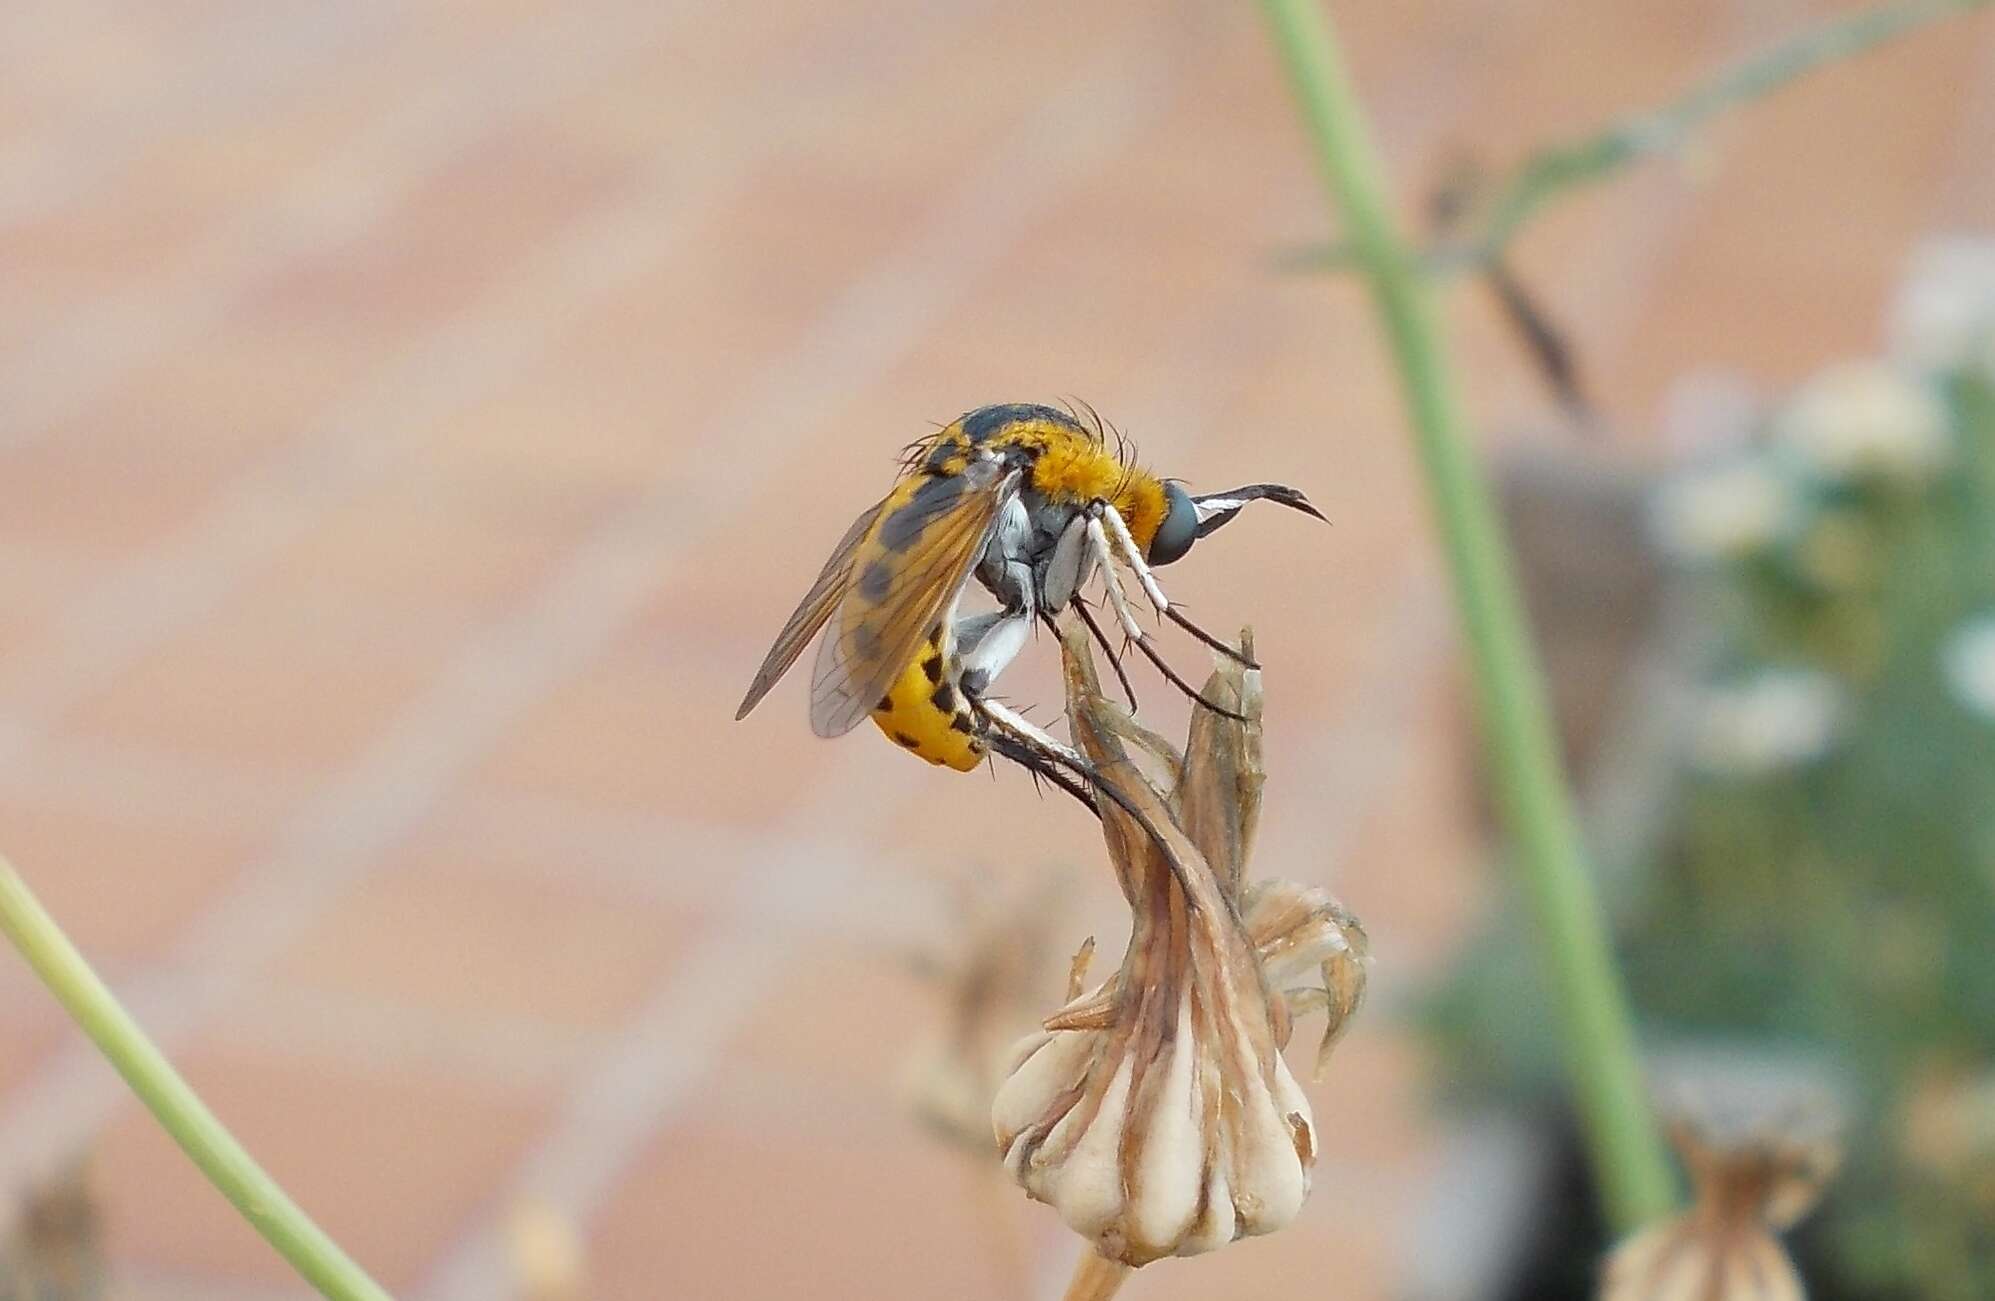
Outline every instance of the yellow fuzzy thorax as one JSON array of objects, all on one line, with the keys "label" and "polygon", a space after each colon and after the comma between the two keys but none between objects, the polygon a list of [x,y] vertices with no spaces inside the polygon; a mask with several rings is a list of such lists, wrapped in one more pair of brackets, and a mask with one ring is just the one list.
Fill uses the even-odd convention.
[{"label": "yellow fuzzy thorax", "polygon": [[[1167,511],[1162,481],[1145,469],[1126,463],[1099,433],[1046,408],[1019,406],[972,413],[910,449],[909,468],[925,465],[933,472],[960,474],[973,447],[1029,449],[1034,455],[1030,486],[1050,501],[1076,506],[1100,499],[1112,503],[1128,527],[1139,549],[1146,552]],[[987,423],[973,431],[967,426],[982,414]]]},{"label": "yellow fuzzy thorax", "polygon": [[1140,549],[1146,550],[1166,514],[1162,482],[1145,470],[1125,464],[1099,443],[1084,435],[1062,430],[1058,437],[1047,440],[1032,470],[1032,486],[1048,499],[1079,504],[1099,499],[1109,501],[1123,518]]}]

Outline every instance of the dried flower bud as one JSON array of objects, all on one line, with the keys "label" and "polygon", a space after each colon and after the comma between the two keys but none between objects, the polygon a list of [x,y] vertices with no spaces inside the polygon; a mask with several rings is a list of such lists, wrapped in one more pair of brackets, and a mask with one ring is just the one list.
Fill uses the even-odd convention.
[{"label": "dried flower bud", "polygon": [[1804,1301],[1805,1290],[1776,1235],[1800,1221],[1815,1206],[1841,1159],[1833,1112],[1820,1107],[1770,1112],[1763,1106],[1753,1115],[1706,1113],[1677,1121],[1671,1133],[1693,1182],[1694,1200],[1690,1210],[1635,1235],[1613,1251],[1603,1272],[1602,1301]]},{"label": "dried flower bud", "polygon": [[[1357,1002],[1363,986],[1364,934],[1326,893],[1283,883],[1241,886],[1261,804],[1259,673],[1222,661],[1203,694],[1245,716],[1245,723],[1197,710],[1186,754],[1179,756],[1101,696],[1085,638],[1072,632],[1064,640],[1069,712],[1077,747],[1142,815],[1142,819],[1103,800],[1103,829],[1111,861],[1133,915],[1132,936],[1118,973],[1092,991],[1080,992],[1014,1050],[1012,1068],[992,1107],[993,1124],[1007,1167],[1032,1196],[1048,1203],[1109,1262],[1135,1266],[1166,1256],[1195,1254],[1287,1225],[1306,1198],[1317,1142],[1307,1101],[1279,1054],[1294,1014],[1282,986],[1310,971],[1323,972],[1323,987],[1308,992],[1330,1014],[1332,1040]],[[1162,789],[1130,759],[1129,742],[1162,761],[1169,789]]]},{"label": "dried flower bud", "polygon": [[[1241,901],[1242,919],[1258,954],[1267,984],[1281,994],[1288,1018],[1320,1011],[1325,1014],[1325,1027],[1316,1058],[1315,1073],[1320,1078],[1333,1047],[1341,1038],[1363,998],[1370,958],[1368,939],[1359,922],[1323,889],[1272,880],[1252,883]],[[1303,984],[1313,973],[1322,981],[1320,985]]]},{"label": "dried flower bud", "polygon": [[983,1156],[988,1155],[990,1107],[1015,1042],[1038,1022],[1049,990],[1053,990],[1050,929],[1064,912],[1065,874],[1050,874],[1020,888],[1004,889],[982,873],[958,881],[950,940],[920,962],[922,972],[938,986],[946,1001],[944,1025],[915,1051],[904,1073],[905,1098],[916,1116],[938,1134]]}]

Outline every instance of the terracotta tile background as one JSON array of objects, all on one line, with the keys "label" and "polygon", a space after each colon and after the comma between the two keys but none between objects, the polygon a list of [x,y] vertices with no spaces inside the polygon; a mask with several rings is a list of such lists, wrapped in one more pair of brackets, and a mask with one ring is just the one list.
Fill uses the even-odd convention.
[{"label": "terracotta tile background", "polygon": [[[1264,514],[1173,575],[1178,594],[1216,621],[1256,622],[1274,711],[1262,870],[1332,883],[1372,928],[1383,991],[1315,1098],[1330,1141],[1314,1200],[1294,1231],[1139,1278],[1131,1297],[1390,1296],[1440,1134],[1393,1000],[1442,961],[1486,894],[1459,770],[1447,613],[1388,373],[1354,288],[1268,273],[1268,254],[1325,232],[1322,202],[1252,8],[1152,0],[773,3],[27,0],[0,9],[0,841],[249,1144],[400,1295],[434,1301],[506,1296],[501,1225],[522,1196],[555,1205],[587,1234],[596,1297],[1054,1295],[1074,1248],[1044,1210],[992,1189],[902,1115],[902,1060],[941,1013],[905,959],[947,916],[945,880],[969,871],[1018,881],[1059,864],[1077,881],[1055,943],[1119,929],[1083,817],[1019,781],[928,772],[867,737],[813,741],[793,682],[744,725],[728,721],[745,678],[827,546],[924,424],[988,400],[1083,395],[1140,439],[1152,463],[1203,484],[1266,476],[1306,484],[1335,527]],[[1982,19],[1834,72],[1717,132],[1688,165],[1660,165],[1558,210],[1520,248],[1520,264],[1574,329],[1603,408],[1637,444],[1673,376],[1715,363],[1775,384],[1867,342],[1911,240],[1995,215],[1995,28]],[[1785,0],[1426,1],[1337,5],[1387,153],[1410,189],[1460,145],[1502,164],[1536,141],[1640,103],[1832,6]],[[17,962],[0,960],[0,1181],[90,1145],[126,1296],[267,1299],[300,1291],[50,1011]],[[1451,300],[1478,420],[1495,433],[1544,423],[1543,397],[1474,291]]]}]

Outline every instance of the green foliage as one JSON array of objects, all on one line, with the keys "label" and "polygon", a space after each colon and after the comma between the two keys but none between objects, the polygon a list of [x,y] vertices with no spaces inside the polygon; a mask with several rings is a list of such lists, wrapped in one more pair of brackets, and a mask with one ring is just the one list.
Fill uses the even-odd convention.
[{"label": "green foliage", "polygon": [[[1695,634],[1674,770],[1676,819],[1622,908],[1617,941],[1648,1040],[1717,1039],[1800,1045],[1835,1060],[1851,1087],[1850,1158],[1816,1235],[1846,1282],[1879,1293],[1952,1301],[1995,1296],[1995,349],[1984,331],[1931,369],[1881,363],[1837,367],[1811,380],[1769,417],[1750,445],[1678,475],[1657,495],[1654,533],[1680,569]],[[1460,1090],[1537,1094],[1549,1083],[1547,1048],[1528,1014],[1527,976],[1503,927],[1487,939],[1429,1010]]]},{"label": "green foliage", "polygon": [[[1913,1105],[1950,1110],[1995,1063],[1995,695],[1995,375],[1966,364],[1938,376],[1903,376],[1881,368],[1831,373],[1802,392],[1754,452],[1792,494],[1789,521],[1765,547],[1711,566],[1698,581],[1710,625],[1704,682],[1764,682],[1775,672],[1817,684],[1824,726],[1791,730],[1820,743],[1747,752],[1691,741],[1683,819],[1665,869],[1656,873],[1625,943],[1639,999],[1664,1025],[1752,1029],[1802,1038],[1833,1051],[1866,1101],[1855,1121],[1851,1162],[1824,1233],[1851,1278],[1939,1299],[1995,1296],[1995,1206],[1961,1172],[1985,1166],[1995,1152],[1920,1151],[1906,1140]],[[1822,456],[1867,439],[1871,455]]]}]

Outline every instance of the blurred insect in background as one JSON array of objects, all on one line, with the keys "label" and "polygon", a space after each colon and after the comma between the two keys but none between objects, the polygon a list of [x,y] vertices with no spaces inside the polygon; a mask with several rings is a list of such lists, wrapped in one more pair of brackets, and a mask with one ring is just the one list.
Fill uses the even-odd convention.
[{"label": "blurred insect in background", "polygon": [[[1223,654],[1244,657],[1191,622],[1164,594],[1152,570],[1177,560],[1254,500],[1266,499],[1323,518],[1297,489],[1264,483],[1198,496],[1135,465],[1126,441],[1065,411],[1032,404],[1001,404],[978,409],[906,449],[901,478],[887,496],[856,519],[771,647],[735,716],[745,718],[828,623],[815,660],[810,699],[813,730],[822,737],[839,737],[868,716],[894,742],[934,764],[970,772],[994,751],[1055,782],[1093,808],[1092,788],[1104,789],[1079,755],[989,695],[991,684],[1023,647],[1034,624],[1073,608],[1113,658],[1117,656],[1080,593],[1097,573],[1121,632],[1175,685],[1196,698],[1140,625],[1117,565],[1130,570],[1154,609]],[[960,613],[959,599],[972,575],[998,600],[994,612]]]}]

